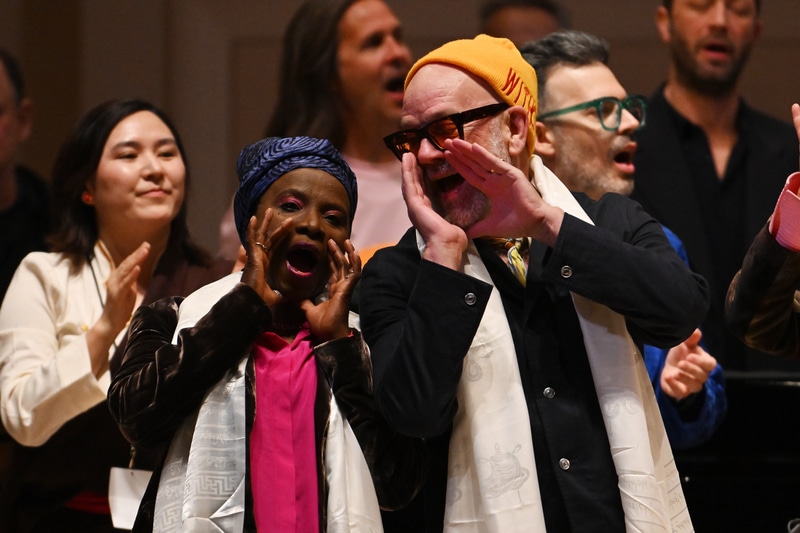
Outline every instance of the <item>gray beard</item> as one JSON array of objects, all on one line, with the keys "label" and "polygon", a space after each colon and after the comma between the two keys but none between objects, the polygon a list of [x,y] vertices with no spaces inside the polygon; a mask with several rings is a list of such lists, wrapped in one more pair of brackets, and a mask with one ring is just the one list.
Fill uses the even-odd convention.
[{"label": "gray beard", "polygon": [[481,192],[474,188],[469,198],[469,202],[466,207],[460,206],[451,208],[444,217],[446,221],[465,230],[484,218],[489,214],[491,207],[488,198]]},{"label": "gray beard", "polygon": [[[457,205],[452,205],[446,210],[435,195],[430,196],[435,211],[441,214],[446,221],[465,230],[488,216],[491,210],[491,204],[489,200],[482,192],[467,184],[469,188],[469,194],[462,198]],[[508,150],[502,139],[500,123],[496,120],[490,124],[491,137],[485,148],[491,153],[505,161],[510,161]]]}]

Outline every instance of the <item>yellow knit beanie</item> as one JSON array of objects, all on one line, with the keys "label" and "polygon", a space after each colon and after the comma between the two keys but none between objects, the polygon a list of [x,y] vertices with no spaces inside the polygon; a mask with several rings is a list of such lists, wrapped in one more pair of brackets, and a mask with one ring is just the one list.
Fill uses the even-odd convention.
[{"label": "yellow knit beanie", "polygon": [[529,155],[533,154],[537,105],[537,78],[534,70],[524,59],[518,50],[510,40],[481,34],[472,39],[462,39],[449,42],[425,55],[414,64],[408,74],[405,83],[406,87],[418,70],[426,64],[437,63],[452,65],[473,74],[487,82],[502,99],[510,105],[524,107],[528,112],[528,141]]}]

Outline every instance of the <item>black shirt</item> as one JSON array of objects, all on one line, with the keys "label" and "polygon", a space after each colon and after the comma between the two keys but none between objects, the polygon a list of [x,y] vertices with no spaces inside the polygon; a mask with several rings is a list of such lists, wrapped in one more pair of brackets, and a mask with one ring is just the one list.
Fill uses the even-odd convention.
[{"label": "black shirt", "polygon": [[[682,151],[691,175],[692,186],[699,204],[703,206],[699,214],[704,222],[705,237],[709,245],[713,271],[720,274],[708,279],[711,296],[711,312],[715,316],[720,316],[727,292],[729,282],[741,266],[741,262],[747,247],[747,238],[744,221],[741,215],[746,209],[747,195],[746,163],[748,150],[746,136],[740,136],[731,153],[727,166],[721,179],[718,175],[705,132],[669,107],[669,112],[679,138]],[[725,346],[727,336],[716,327],[704,333],[705,341],[709,346]],[[725,350],[729,353],[728,362],[734,367],[744,363],[733,359],[741,352]],[[737,118],[737,130],[742,131],[743,120],[741,111]]]},{"label": "black shirt", "polygon": [[779,371],[800,371],[800,360],[781,359],[749,349],[729,332],[724,323],[723,308],[728,287],[754,237],[764,225],[773,210],[782,187],[789,174],[797,170],[798,148],[796,133],[791,125],[756,111],[741,99],[736,120],[738,139],[721,180],[714,166],[707,138],[702,130],[675,111],[664,96],[662,86],[648,100],[648,118],[646,126],[637,131],[636,138],[638,146],[635,156],[635,186],[631,196],[649,213],[676,234],[684,244],[692,269],[707,279],[712,298],[709,312],[701,327],[708,350],[727,370],[772,372]]}]

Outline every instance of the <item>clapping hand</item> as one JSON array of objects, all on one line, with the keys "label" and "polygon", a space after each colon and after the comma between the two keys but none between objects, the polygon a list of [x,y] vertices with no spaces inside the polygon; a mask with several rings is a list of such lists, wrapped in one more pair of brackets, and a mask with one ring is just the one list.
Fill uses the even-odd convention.
[{"label": "clapping hand", "polygon": [[679,345],[672,348],[668,353],[664,367],[661,373],[660,381],[661,389],[669,396],[678,400],[683,399],[690,395],[701,391],[710,374],[717,366],[717,360],[705,351],[699,344],[702,334],[699,329],[695,329],[691,336]]},{"label": "clapping hand", "polygon": [[138,299],[137,282],[142,265],[149,255],[150,243],[143,242],[140,246],[113,269],[106,283],[107,294],[102,316],[107,320],[115,337],[126,326],[132,315]]},{"label": "clapping hand", "polygon": [[144,295],[137,289],[137,283],[142,267],[150,252],[150,243],[144,242],[118,265],[114,268],[106,282],[106,297],[101,316],[87,333],[86,340],[92,367],[92,372],[98,378],[107,371],[109,362],[108,351],[114,342],[116,337],[127,325],[137,304]]}]

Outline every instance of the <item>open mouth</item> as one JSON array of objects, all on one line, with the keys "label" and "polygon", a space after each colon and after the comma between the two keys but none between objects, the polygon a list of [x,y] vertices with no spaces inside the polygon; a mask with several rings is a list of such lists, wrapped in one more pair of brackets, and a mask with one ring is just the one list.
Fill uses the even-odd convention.
[{"label": "open mouth", "polygon": [[719,53],[729,53],[729,48],[725,45],[721,43],[708,43],[704,48],[709,51]]},{"label": "open mouth", "polygon": [[289,271],[296,275],[307,276],[313,272],[319,263],[319,255],[317,249],[304,245],[298,245],[289,250],[286,261]]},{"label": "open mouth", "polygon": [[434,185],[441,193],[446,193],[453,190],[459,186],[465,181],[463,177],[458,174],[454,174],[441,179],[434,181]]},{"label": "open mouth", "polygon": [[729,57],[732,53],[732,47],[722,41],[712,41],[710,42],[706,42],[703,47],[703,51],[707,54],[712,58],[720,59]]},{"label": "open mouth", "polygon": [[387,82],[385,87],[387,91],[392,92],[404,92],[404,83],[405,77],[397,77],[391,79]]},{"label": "open mouth", "polygon": [[623,151],[616,154],[614,158],[614,162],[622,164],[633,164],[633,153],[629,151]]},{"label": "open mouth", "polygon": [[635,169],[634,162],[633,164],[634,149],[624,149],[616,154],[613,159],[614,162],[618,169],[627,174],[633,174]]}]

